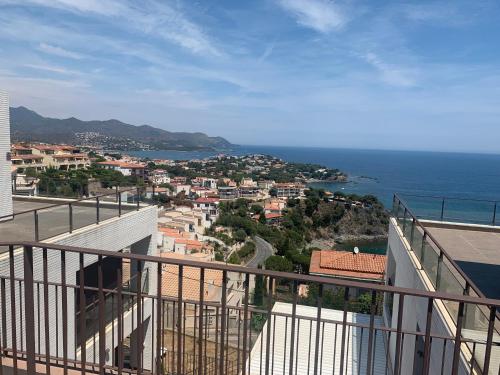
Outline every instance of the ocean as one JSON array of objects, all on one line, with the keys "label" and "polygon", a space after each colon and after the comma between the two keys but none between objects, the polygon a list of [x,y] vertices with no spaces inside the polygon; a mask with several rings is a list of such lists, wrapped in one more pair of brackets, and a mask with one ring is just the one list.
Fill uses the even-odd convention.
[{"label": "ocean", "polygon": [[[273,155],[292,162],[315,163],[342,170],[349,175],[349,183],[322,183],[313,185],[333,191],[342,191],[346,193],[372,194],[378,197],[387,208],[391,208],[393,193],[440,196],[473,199],[496,200],[500,201],[500,155],[480,154],[374,150],[263,146],[237,146],[230,153],[236,155],[256,153]],[[149,151],[130,152],[130,154],[142,157],[172,159],[179,160],[204,158],[218,154],[213,152]]]},{"label": "ocean", "polygon": [[[492,212],[496,206],[494,202],[479,202],[475,200],[484,200],[499,201],[496,213],[500,224],[500,155],[431,152],[312,148],[264,146],[237,146],[229,153],[235,155],[252,154],[256,153],[276,156],[291,162],[314,163],[340,169],[349,175],[349,183],[317,183],[312,186],[329,190],[362,195],[372,194],[378,197],[387,209],[391,208],[394,193],[405,194],[405,198],[416,215],[421,215],[428,218],[438,218],[441,211],[441,197],[470,199],[474,201],[447,200],[445,214],[447,219],[455,219],[480,223],[491,223]],[[129,152],[136,156],[162,159],[183,160],[204,158],[216,155],[217,152],[147,151]],[[350,250],[357,245],[362,252],[385,254],[387,245],[385,241],[356,241],[358,242],[338,244],[337,249]],[[427,195],[437,197],[432,199],[411,197],[408,195]]]}]

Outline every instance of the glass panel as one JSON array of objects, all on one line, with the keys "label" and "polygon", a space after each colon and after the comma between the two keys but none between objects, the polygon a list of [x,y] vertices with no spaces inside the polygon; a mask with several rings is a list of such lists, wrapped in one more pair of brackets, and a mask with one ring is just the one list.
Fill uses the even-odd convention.
[{"label": "glass panel", "polygon": [[444,221],[472,223],[490,225],[493,223],[493,217],[495,206],[494,202],[468,200],[450,199],[446,199],[445,204],[444,217]]},{"label": "glass panel", "polygon": [[89,200],[77,202],[72,204],[73,208],[73,230],[75,230],[96,223],[96,200]]},{"label": "glass panel", "polygon": [[438,255],[432,246],[427,242],[425,242],[424,245],[422,259],[423,264],[422,265],[427,275],[430,279],[434,287],[436,286],[437,267],[438,261]]},{"label": "glass panel", "polygon": [[69,231],[69,205],[60,205],[55,207],[43,209],[38,211],[38,220],[39,236],[39,240],[45,240],[52,237],[60,235]]},{"label": "glass panel", "polygon": [[413,251],[419,260],[421,261],[422,249],[423,234],[423,230],[417,225],[416,225],[413,231],[413,238],[411,243],[411,247]]}]

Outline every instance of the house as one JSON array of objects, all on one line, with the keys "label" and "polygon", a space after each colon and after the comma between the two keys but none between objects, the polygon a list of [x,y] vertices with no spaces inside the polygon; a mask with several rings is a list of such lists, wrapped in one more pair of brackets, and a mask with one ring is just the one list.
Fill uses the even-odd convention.
[{"label": "house", "polygon": [[174,176],[176,177],[172,177],[170,183],[173,184],[179,184],[183,185],[186,184],[187,180],[188,179],[184,176]]},{"label": "house", "polygon": [[[264,216],[265,214],[266,223],[272,225],[276,225],[281,223],[283,219],[283,215],[279,213],[265,213]],[[260,220],[260,215],[255,215],[254,218],[256,221]]]},{"label": "house", "polygon": [[191,185],[178,183],[176,182],[172,182],[171,184],[174,190],[173,191],[173,195],[177,195],[181,193],[182,191],[186,196],[190,195],[191,189]]},{"label": "house", "polygon": [[141,163],[134,163],[117,160],[109,160],[111,161],[106,161],[95,163],[99,167],[105,169],[117,171],[121,173],[125,176],[134,176],[140,179],[146,179],[146,165]]},{"label": "house", "polygon": [[209,228],[217,220],[219,213],[219,205],[220,201],[219,198],[215,198],[205,197],[207,198],[200,197],[194,201],[195,208],[201,211],[205,216],[206,221]]},{"label": "house", "polygon": [[239,197],[239,191],[237,187],[235,186],[219,186],[218,189],[219,198],[222,200],[230,200],[235,199]]},{"label": "house", "polygon": [[203,177],[197,177],[191,180],[191,184],[194,186],[203,187],[210,189],[216,189],[217,187],[217,180],[213,178]]},{"label": "house", "polygon": [[170,183],[170,178],[167,171],[162,169],[153,169],[148,172],[148,180],[154,185],[158,185]]},{"label": "house", "polygon": [[385,268],[387,260],[386,255],[362,253],[354,251],[322,250],[312,251],[309,272],[312,275],[319,275],[327,277],[337,278],[347,280],[369,282],[381,284],[385,283]]}]

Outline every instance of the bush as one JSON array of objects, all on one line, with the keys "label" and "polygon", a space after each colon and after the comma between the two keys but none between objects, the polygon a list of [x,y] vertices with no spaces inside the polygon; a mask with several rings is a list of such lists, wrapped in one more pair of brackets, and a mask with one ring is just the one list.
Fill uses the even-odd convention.
[{"label": "bush", "polygon": [[287,258],[280,256],[275,255],[268,257],[265,262],[265,267],[268,271],[269,270],[284,272],[289,272],[293,271],[293,265],[291,261],[290,262]]},{"label": "bush", "polygon": [[237,265],[241,264],[241,260],[237,252],[233,252],[228,259],[228,263],[233,264],[237,264]]}]

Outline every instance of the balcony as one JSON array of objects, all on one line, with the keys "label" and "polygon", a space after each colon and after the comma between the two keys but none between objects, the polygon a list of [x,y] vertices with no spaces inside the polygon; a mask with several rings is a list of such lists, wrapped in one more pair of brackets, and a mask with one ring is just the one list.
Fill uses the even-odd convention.
[{"label": "balcony", "polygon": [[[99,224],[133,211],[137,211],[149,205],[143,197],[142,193],[137,189],[126,188],[114,190],[110,193],[97,195],[93,197],[76,199],[58,196],[52,196],[48,197],[42,196],[31,197],[15,196],[13,200],[14,214],[4,217],[0,217],[0,240],[5,241],[17,241],[21,240],[34,241],[45,241],[64,234],[71,234],[78,230],[92,225]],[[7,250],[0,247],[0,252]]]},{"label": "balcony", "polygon": [[[121,373],[266,375],[273,374],[421,374],[498,373],[498,363],[493,360],[498,343],[495,328],[500,301],[478,296],[351,282],[321,277],[268,271],[229,265],[33,242],[0,242],[9,252],[0,255],[0,293],[1,303],[0,364],[5,373]],[[472,309],[485,312],[485,329],[476,335],[463,335],[468,313]],[[457,319],[455,329],[444,333],[436,328],[441,319],[442,305],[456,305]],[[425,326],[407,329],[413,300],[425,309]],[[176,278],[177,292],[175,296],[162,295],[162,286],[170,267],[177,267]],[[229,288],[233,276],[244,281],[240,299],[228,299],[229,295],[239,292]],[[196,269],[198,288],[185,291],[186,281],[193,273],[188,269]],[[351,290],[369,291],[364,304],[351,300]],[[205,298],[209,286],[220,289],[220,300],[214,301]],[[207,285],[209,272],[220,272],[222,283]],[[128,263],[131,277],[125,279],[123,263]],[[105,261],[122,265],[110,270]],[[308,297],[304,297],[304,286],[308,287]],[[91,295],[92,305],[87,304]]]},{"label": "balcony", "polygon": [[[418,271],[425,276],[424,289],[431,291],[482,298],[499,299],[498,274],[500,270],[500,229],[497,219],[497,202],[466,199],[419,196],[404,196],[395,195],[393,210],[394,223]],[[460,331],[462,339],[479,339],[486,343],[488,337],[492,334],[493,346],[492,362],[485,360],[485,351],[489,349],[483,345],[467,344],[471,364],[471,368],[476,367],[481,373],[488,373],[488,368],[492,366],[497,372],[500,361],[500,324],[498,311],[483,305],[462,305],[453,301],[444,301],[444,314],[449,320],[449,326],[456,331]]]}]

